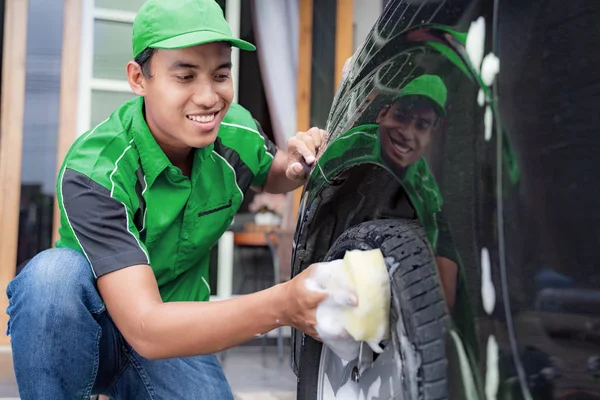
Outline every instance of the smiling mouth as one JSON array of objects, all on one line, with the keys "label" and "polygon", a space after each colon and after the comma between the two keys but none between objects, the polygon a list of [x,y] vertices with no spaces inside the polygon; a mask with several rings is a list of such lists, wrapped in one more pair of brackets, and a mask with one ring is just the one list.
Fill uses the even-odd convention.
[{"label": "smiling mouth", "polygon": [[392,146],[393,146],[396,151],[404,155],[410,153],[413,149],[405,144],[403,141],[393,137],[391,138],[390,138]]},{"label": "smiling mouth", "polygon": [[199,115],[186,115],[186,118],[190,120],[202,123],[212,123],[219,111],[216,112],[211,114]]}]

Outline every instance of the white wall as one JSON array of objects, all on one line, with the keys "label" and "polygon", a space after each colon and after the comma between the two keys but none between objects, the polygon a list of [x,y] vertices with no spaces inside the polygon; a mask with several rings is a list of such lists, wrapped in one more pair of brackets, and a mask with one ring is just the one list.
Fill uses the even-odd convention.
[{"label": "white wall", "polygon": [[382,6],[383,2],[380,0],[354,0],[354,50],[356,50],[362,43],[365,39],[378,18],[382,11]]}]

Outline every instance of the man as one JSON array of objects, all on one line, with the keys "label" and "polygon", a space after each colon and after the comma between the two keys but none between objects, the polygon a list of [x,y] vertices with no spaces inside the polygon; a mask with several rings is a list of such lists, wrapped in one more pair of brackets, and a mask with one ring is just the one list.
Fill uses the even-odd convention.
[{"label": "man", "polygon": [[315,128],[297,135],[288,142],[288,153],[278,149],[261,135],[251,115],[239,105],[232,104],[231,46],[253,51],[253,45],[233,37],[220,9],[213,0],[148,0],[140,9],[133,25],[133,61],[127,64],[129,86],[139,97],[122,105],[108,119],[80,137],[69,150],[59,174],[57,192],[61,215],[60,237],[56,248],[39,253],[7,287],[14,367],[22,399],[83,399],[100,392],[116,399],[232,399],[232,394],[214,353],[239,344],[285,324],[314,336],[315,307],[325,296],[307,291],[304,282],[311,269],[291,280],[261,292],[222,302],[208,303],[210,289],[208,284],[209,252],[231,222],[248,188],[282,193],[301,186],[325,132]]}]

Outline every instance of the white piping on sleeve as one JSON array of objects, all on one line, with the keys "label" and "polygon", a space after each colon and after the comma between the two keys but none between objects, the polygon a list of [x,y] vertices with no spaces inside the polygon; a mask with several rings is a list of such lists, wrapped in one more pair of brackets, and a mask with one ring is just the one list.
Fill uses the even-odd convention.
[{"label": "white piping on sleeve", "polygon": [[110,196],[114,199],[120,202],[123,206],[125,210],[127,225],[127,230],[137,242],[140,248],[145,254],[147,259],[147,263],[151,262],[150,261],[149,256],[146,250],[142,245],[138,237],[131,231],[129,227],[130,225],[129,216],[126,205],[122,202],[114,197],[115,181],[114,183],[113,177],[117,171],[119,162],[132,147],[133,139],[131,139],[129,143],[131,144],[127,147],[126,147],[120,157],[116,160],[114,168],[109,177],[111,184],[111,189]]}]

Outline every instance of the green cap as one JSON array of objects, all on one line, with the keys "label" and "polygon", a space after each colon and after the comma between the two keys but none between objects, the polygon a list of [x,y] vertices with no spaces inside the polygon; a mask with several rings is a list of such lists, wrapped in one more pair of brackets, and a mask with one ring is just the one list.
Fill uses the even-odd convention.
[{"label": "green cap", "polygon": [[255,50],[255,46],[248,42],[233,37],[229,26],[224,17],[221,7],[213,0],[147,0],[139,9],[133,24],[133,54],[134,58],[147,48],[168,49],[184,48],[207,43],[225,41],[238,48],[251,51]]},{"label": "green cap", "polygon": [[395,96],[392,102],[394,102],[403,97],[408,96],[423,96],[433,101],[440,115],[446,115],[445,105],[447,98],[447,89],[444,83],[440,77],[436,75],[421,75],[410,82]]}]

